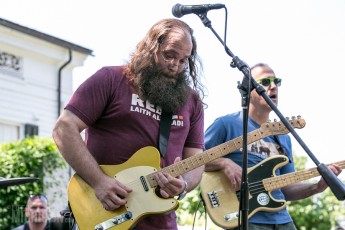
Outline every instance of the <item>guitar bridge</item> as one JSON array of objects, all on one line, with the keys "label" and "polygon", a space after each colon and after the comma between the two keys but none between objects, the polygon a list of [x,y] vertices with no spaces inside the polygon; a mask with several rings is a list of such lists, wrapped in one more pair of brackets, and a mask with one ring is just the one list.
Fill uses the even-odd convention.
[{"label": "guitar bridge", "polygon": [[109,229],[122,223],[131,219],[132,217],[132,213],[128,211],[124,213],[115,217],[105,221],[101,223],[96,225],[94,229],[97,230],[104,230]]},{"label": "guitar bridge", "polygon": [[215,191],[207,193],[208,197],[213,208],[216,207],[220,206],[219,200],[217,192],[213,192]]}]

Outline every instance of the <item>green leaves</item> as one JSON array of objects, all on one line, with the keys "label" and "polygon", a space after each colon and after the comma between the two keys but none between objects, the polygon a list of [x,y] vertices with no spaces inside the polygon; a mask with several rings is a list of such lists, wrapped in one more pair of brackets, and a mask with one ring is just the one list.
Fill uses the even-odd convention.
[{"label": "green leaves", "polygon": [[0,187],[0,229],[10,229],[15,226],[22,224],[25,220],[25,216],[23,211],[29,194],[33,194],[44,193],[45,189],[53,184],[44,184],[43,178],[48,175],[52,175],[57,169],[66,167],[66,163],[59,153],[54,141],[50,138],[29,137],[18,141],[7,143],[0,145],[0,177],[9,178],[32,177],[38,178],[36,182],[17,185],[13,185],[5,187]]}]

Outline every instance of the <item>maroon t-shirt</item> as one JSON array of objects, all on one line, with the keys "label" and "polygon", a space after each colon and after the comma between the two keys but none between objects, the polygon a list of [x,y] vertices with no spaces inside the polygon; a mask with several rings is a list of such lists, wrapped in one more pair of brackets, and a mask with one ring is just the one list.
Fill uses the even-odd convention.
[{"label": "maroon t-shirt", "polygon": [[[136,152],[141,148],[147,146],[153,146],[158,148],[159,126],[161,113],[161,109],[147,101],[141,100],[129,82],[123,72],[123,67],[103,67],[79,86],[66,107],[83,121],[88,127],[86,131],[86,145],[99,164],[115,165],[120,164],[126,161]],[[171,127],[167,150],[165,157],[161,159],[161,167],[163,168],[174,163],[176,157],[182,157],[183,147],[200,148],[204,148],[204,114],[201,101],[197,100],[195,96],[191,95],[186,103],[177,114],[174,114]],[[155,215],[144,218],[136,225],[141,229],[177,229],[176,224],[176,217],[174,212],[170,212],[162,215]]]}]

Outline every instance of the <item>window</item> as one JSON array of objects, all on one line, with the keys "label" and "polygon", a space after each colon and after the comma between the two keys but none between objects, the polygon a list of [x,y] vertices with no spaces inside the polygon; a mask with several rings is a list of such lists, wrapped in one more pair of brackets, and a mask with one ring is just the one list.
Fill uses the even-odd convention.
[{"label": "window", "polygon": [[19,139],[19,133],[20,127],[16,125],[12,125],[1,123],[0,124],[0,143],[15,141]]}]

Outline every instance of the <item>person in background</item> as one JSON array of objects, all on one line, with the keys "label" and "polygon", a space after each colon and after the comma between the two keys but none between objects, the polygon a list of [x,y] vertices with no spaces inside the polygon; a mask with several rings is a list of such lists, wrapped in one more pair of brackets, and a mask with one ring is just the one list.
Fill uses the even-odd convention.
[{"label": "person in background", "polygon": [[[193,30],[183,21],[176,19],[163,19],[154,24],[143,39],[139,42],[128,63],[122,66],[107,66],[102,68],[80,85],[72,97],[57,121],[53,133],[53,137],[62,155],[76,172],[93,190],[97,198],[106,211],[115,210],[126,204],[127,200],[133,189],[117,180],[103,173],[99,165],[116,165],[124,163],[138,150],[147,146],[159,147],[159,129],[162,113],[167,113],[172,118],[170,134],[165,155],[161,157],[161,168],[166,167],[176,162],[193,156],[202,152],[204,148],[204,105],[203,101],[204,93],[204,86],[200,83],[198,74],[202,66],[197,54],[196,40],[193,35]],[[200,182],[204,166],[200,166],[179,176],[175,177],[165,172],[159,172],[153,176],[158,186],[158,195],[164,198],[169,198],[177,196],[182,199],[185,194],[195,188]],[[145,216],[135,225],[136,229],[144,230],[148,229],[153,230],[157,229],[177,230],[176,215],[173,210],[165,213]],[[84,143],[80,133],[86,129]]]},{"label": "person in background", "polygon": [[50,224],[48,218],[48,202],[46,196],[42,194],[38,195],[30,195],[27,201],[27,203],[25,209],[25,215],[27,219],[27,222],[26,222],[22,225],[15,228],[12,230],[50,230]]},{"label": "person in background", "polygon": [[[294,162],[292,155],[292,149],[290,137],[287,135],[279,135],[277,136],[270,136],[257,141],[248,145],[248,168],[256,165],[263,160],[275,155],[282,154],[289,158],[289,162],[285,165],[277,169],[276,175],[290,173],[295,171]],[[207,129],[205,133],[205,142],[206,150],[238,137],[242,136],[243,112],[236,112],[217,118]],[[285,207],[281,210],[269,212],[270,211],[257,211],[248,221],[248,229],[253,230],[292,230],[296,228],[290,215]],[[222,170],[229,180],[230,185],[237,191],[241,188],[243,155],[240,149],[206,164],[205,171],[213,171]],[[281,189],[275,190],[271,193],[276,200],[282,200],[293,201],[303,199],[323,191],[328,187],[325,180],[321,179],[316,183],[308,183],[302,182],[293,184],[286,186]],[[251,75],[257,82],[263,86],[268,96],[276,106],[278,104],[278,89],[281,85],[281,79],[277,77],[272,69],[267,64],[259,63],[251,68]],[[251,94],[249,109],[248,132],[259,129],[262,124],[268,121],[270,112],[273,110],[262,97],[254,89]],[[336,165],[332,165],[328,167],[337,175],[342,171],[340,167]]]}]

